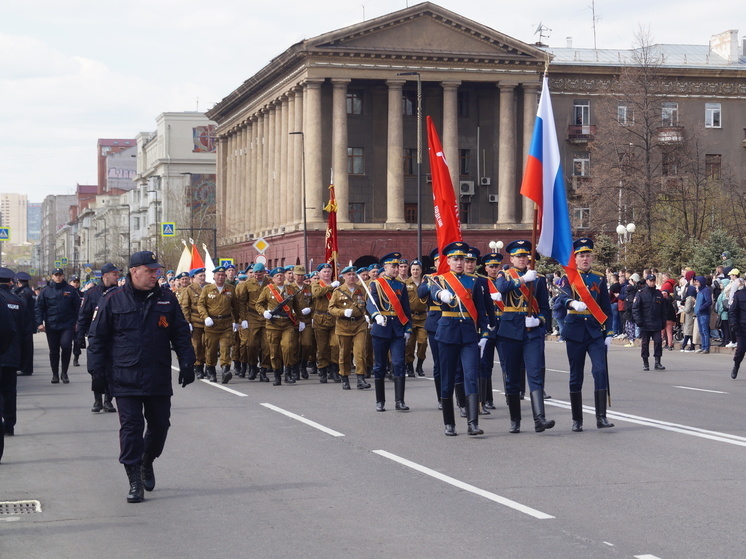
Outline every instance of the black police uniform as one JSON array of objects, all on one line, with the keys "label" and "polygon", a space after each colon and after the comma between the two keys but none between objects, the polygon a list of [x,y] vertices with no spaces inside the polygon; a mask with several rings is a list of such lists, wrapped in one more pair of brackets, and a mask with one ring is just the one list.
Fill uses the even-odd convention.
[{"label": "black police uniform", "polygon": [[70,364],[74,334],[74,329],[80,304],[80,297],[78,291],[63,280],[60,284],[52,282],[40,292],[36,302],[35,312],[36,326],[45,325],[45,331],[49,347],[50,362],[53,375],[52,382],[57,383],[60,377],[60,356],[61,358],[61,378],[64,384],[68,382],[67,372]]},{"label": "black police uniform", "polygon": [[33,336],[36,332],[35,317],[35,303],[36,297],[34,291],[27,283],[31,278],[26,272],[19,272],[16,276],[16,280],[23,281],[20,285],[13,289],[13,292],[23,300],[26,306],[26,331],[22,333],[21,337],[22,351],[22,359],[19,371],[20,375],[28,376],[33,374],[33,359],[34,353]]},{"label": "black police uniform", "polygon": [[17,371],[20,367],[22,354],[22,335],[26,328],[26,315],[25,304],[21,298],[12,293],[10,281],[16,274],[7,268],[0,268],[0,305],[8,310],[10,315],[7,319],[7,323],[12,323],[13,336],[9,335],[10,344],[0,355],[0,413],[3,425],[2,430],[5,435],[13,435],[16,422]]}]

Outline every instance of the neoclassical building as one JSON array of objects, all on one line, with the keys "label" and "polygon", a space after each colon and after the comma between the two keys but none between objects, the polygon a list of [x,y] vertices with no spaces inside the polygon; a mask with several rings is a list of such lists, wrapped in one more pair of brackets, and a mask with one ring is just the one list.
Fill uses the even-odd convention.
[{"label": "neoclassical building", "polygon": [[[432,197],[424,120],[429,115],[438,129],[458,197],[465,240],[485,251],[490,240],[508,241],[530,235],[533,207],[518,193],[533,128],[542,73],[550,57],[555,118],[569,185],[576,174],[587,175],[584,146],[593,139],[591,102],[604,94],[608,82],[626,61],[608,51],[580,52],[571,48],[547,49],[527,44],[427,1],[393,13],[299,42],[281,54],[206,113],[218,126],[217,192],[219,256],[232,257],[240,267],[254,261],[258,254],[252,245],[261,237],[270,245],[265,254],[271,265],[290,264],[307,257],[318,263],[323,256],[329,186],[333,181],[338,205],[338,224],[341,262],[359,261],[397,250],[412,258],[417,255],[418,168],[417,100],[419,79],[422,103],[421,220],[423,224],[423,253],[428,254],[434,242]],[[745,67],[736,50],[734,73],[697,66],[695,80],[741,82],[728,92],[721,86],[717,94],[735,104],[746,100]],[[743,158],[743,147],[737,138],[733,155]],[[686,96],[706,102],[694,92],[684,92]]]}]

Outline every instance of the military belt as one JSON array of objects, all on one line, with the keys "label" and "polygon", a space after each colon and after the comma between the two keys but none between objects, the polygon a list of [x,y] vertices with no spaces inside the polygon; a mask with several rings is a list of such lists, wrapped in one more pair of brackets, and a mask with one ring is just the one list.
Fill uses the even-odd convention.
[{"label": "military belt", "polygon": [[412,314],[412,316],[421,316],[426,314],[426,312],[424,311],[414,311],[410,314]]},{"label": "military belt", "polygon": [[568,314],[581,315],[591,315],[591,312],[588,310],[580,311],[569,309],[568,310]]},{"label": "military belt", "polygon": [[430,311],[441,311],[441,310],[440,306],[436,305],[432,305],[427,309]]},{"label": "military belt", "polygon": [[523,307],[508,306],[506,305],[503,310],[503,312],[512,312],[525,313],[527,312],[527,308],[522,306]]},{"label": "military belt", "polygon": [[385,316],[397,316],[395,312],[387,311],[382,311],[378,314]]},{"label": "military belt", "polygon": [[471,319],[471,318],[468,313],[469,312],[461,312],[447,311],[443,311],[442,314],[443,317],[450,317],[467,318]]},{"label": "military belt", "polygon": [[350,321],[357,321],[362,319],[362,317],[350,317],[340,316],[342,317],[337,317],[340,319]]},{"label": "military belt", "polygon": [[232,315],[218,315],[211,318],[215,319],[221,319],[232,318]]}]

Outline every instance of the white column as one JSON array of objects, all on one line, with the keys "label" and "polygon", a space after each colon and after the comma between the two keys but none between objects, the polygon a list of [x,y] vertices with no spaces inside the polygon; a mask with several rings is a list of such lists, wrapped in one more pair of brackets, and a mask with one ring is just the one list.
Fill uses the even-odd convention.
[{"label": "white column", "polygon": [[387,209],[386,224],[399,224],[404,223],[404,187],[403,164],[403,142],[402,87],[406,80],[387,80],[388,93],[387,176],[386,194],[387,198]]},{"label": "white column", "polygon": [[514,84],[498,84],[500,92],[500,103],[499,107],[500,115],[498,175],[498,223],[505,224],[516,222],[516,198],[517,194],[516,177],[515,110]]},{"label": "white column", "polygon": [[347,109],[347,84],[352,80],[346,79],[332,79],[333,89],[333,129],[332,134],[333,140],[332,165],[334,172],[335,195],[338,207],[337,216],[337,223],[349,223],[349,213],[348,209],[349,201],[348,156]]},{"label": "white column", "polygon": [[305,173],[307,201],[307,216],[309,223],[316,223],[323,222],[323,211],[324,199],[328,186],[323,179],[322,162],[322,137],[321,130],[322,126],[321,87],[323,80],[306,80],[304,94],[304,124],[303,128],[305,145]]},{"label": "white column", "polygon": [[[520,176],[522,177],[525,170],[532,138],[534,126],[536,120],[538,91],[540,84],[535,84],[523,84],[523,104],[524,108],[523,113],[523,164]],[[533,224],[533,209],[534,205],[533,201],[522,195],[522,223]]]},{"label": "white column", "polygon": [[443,129],[441,133],[444,154],[448,163],[453,186],[456,192],[457,200],[459,195],[459,168],[458,119],[457,94],[460,81],[448,82],[445,81],[441,83],[443,90]]},{"label": "white column", "polygon": [[290,198],[288,191],[288,175],[287,171],[288,157],[288,98],[284,94],[279,101],[281,110],[278,143],[278,171],[280,186],[280,197],[277,201],[278,211],[278,217],[277,226],[285,226],[289,222],[287,209]]},{"label": "white column", "polygon": [[287,191],[288,195],[285,208],[286,224],[295,223],[294,214],[294,210],[302,200],[298,194],[300,189],[296,180],[295,174],[296,162],[296,136],[291,136],[290,133],[296,131],[295,119],[296,115],[295,112],[296,96],[293,88],[287,94],[287,125],[286,138],[287,144],[286,167],[286,173]]},{"label": "white column", "polygon": [[296,223],[302,223],[303,202],[304,174],[303,162],[304,156],[304,146],[306,141],[303,118],[304,110],[303,90],[299,87],[295,87],[295,106],[294,131],[303,131],[302,135],[293,135],[295,167],[294,165],[294,181],[297,188],[297,199],[302,202],[294,204],[293,209],[293,218]]}]

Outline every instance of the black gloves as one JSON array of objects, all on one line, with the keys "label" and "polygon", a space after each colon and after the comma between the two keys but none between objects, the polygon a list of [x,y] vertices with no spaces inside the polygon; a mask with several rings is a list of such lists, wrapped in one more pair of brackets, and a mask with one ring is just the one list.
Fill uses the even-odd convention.
[{"label": "black gloves", "polygon": [[179,384],[183,387],[195,381],[195,375],[193,367],[180,367],[179,375],[178,380]]},{"label": "black gloves", "polygon": [[92,379],[91,388],[94,393],[102,394],[106,392],[107,385],[107,381],[105,375],[101,374],[92,375]]}]

